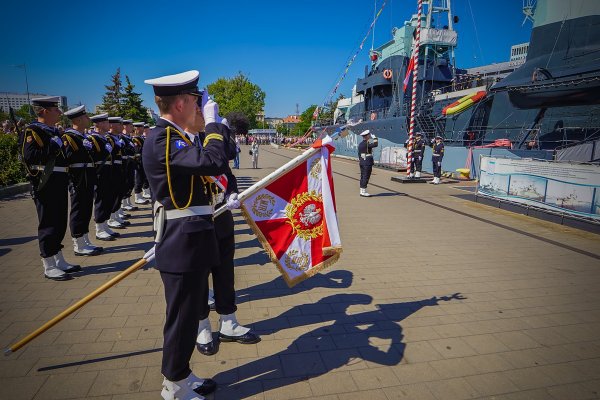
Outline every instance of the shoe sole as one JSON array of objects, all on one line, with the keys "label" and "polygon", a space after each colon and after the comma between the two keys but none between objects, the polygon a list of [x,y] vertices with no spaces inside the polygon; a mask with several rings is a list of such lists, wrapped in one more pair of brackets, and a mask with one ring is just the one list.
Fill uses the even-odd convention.
[{"label": "shoe sole", "polygon": [[59,277],[50,277],[44,274],[45,278],[50,280],[57,281],[65,281],[74,279],[71,276],[67,275],[66,275]]},{"label": "shoe sole", "polygon": [[250,341],[240,341],[235,339],[222,337],[223,336],[219,336],[219,341],[223,342],[227,342],[229,343],[234,342],[242,344],[255,344],[260,342],[261,340],[261,338],[259,336],[256,340]]},{"label": "shoe sole", "polygon": [[89,253],[86,253],[74,252],[75,256],[95,256],[100,254],[101,252],[100,250],[96,250]]},{"label": "shoe sole", "polygon": [[97,240],[106,241],[114,241],[116,240],[115,237],[111,236],[107,238],[101,238],[97,236],[96,237]]}]

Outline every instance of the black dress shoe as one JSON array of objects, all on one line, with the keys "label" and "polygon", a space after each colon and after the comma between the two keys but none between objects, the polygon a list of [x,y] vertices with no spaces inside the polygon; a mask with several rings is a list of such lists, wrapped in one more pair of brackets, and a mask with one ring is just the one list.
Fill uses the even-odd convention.
[{"label": "black dress shoe", "polygon": [[196,346],[199,352],[204,355],[209,356],[216,354],[218,351],[218,347],[217,343],[216,345],[214,340],[206,344],[204,344],[196,343]]},{"label": "black dress shoe", "polygon": [[68,274],[82,271],[82,269],[80,265],[72,265],[71,267],[63,271]]},{"label": "black dress shoe", "polygon": [[110,234],[111,237],[116,238],[121,236],[121,234],[117,232],[114,232]]},{"label": "black dress shoe", "polygon": [[192,390],[198,394],[202,396],[205,396],[215,391],[217,387],[217,383],[214,380],[210,379],[204,379],[204,381],[201,385],[194,389]]},{"label": "black dress shoe", "polygon": [[61,276],[55,277],[51,277],[45,274],[44,273],[45,278],[56,281],[65,281],[73,279],[71,276],[66,274]]},{"label": "black dress shoe", "polygon": [[260,336],[256,335],[250,331],[245,334],[240,336],[230,336],[219,333],[219,337],[220,341],[227,342],[237,342],[243,344],[254,344],[260,342],[261,340]]},{"label": "black dress shoe", "polygon": [[98,248],[94,247],[91,253],[83,253],[75,251],[74,252],[75,255],[78,256],[94,256],[98,255],[103,251]]}]

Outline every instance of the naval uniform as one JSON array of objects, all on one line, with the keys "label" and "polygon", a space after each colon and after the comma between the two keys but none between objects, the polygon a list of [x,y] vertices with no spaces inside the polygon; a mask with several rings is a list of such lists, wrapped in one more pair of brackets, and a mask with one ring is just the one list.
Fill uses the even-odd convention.
[{"label": "naval uniform", "polygon": [[361,176],[360,179],[360,189],[366,189],[368,184],[374,163],[372,149],[378,146],[378,140],[376,137],[372,142],[365,140],[361,141],[358,145],[358,152],[360,171]]},{"label": "naval uniform", "polygon": [[411,168],[410,172],[413,173],[416,171],[421,172],[422,170],[422,166],[423,158],[425,154],[425,150],[426,144],[424,138],[420,138],[415,140],[413,148],[413,161],[411,164]]},{"label": "naval uniform", "polygon": [[124,140],[117,134],[108,134],[106,137],[112,147],[111,157],[112,161],[111,170],[111,178],[113,201],[111,212],[114,213],[118,212],[121,207],[121,201],[125,194],[127,185],[126,180],[126,176],[124,172],[123,161],[123,148],[125,144]]},{"label": "naval uniform", "polygon": [[144,143],[144,137],[140,136],[136,136],[131,139],[134,146],[133,167],[134,165],[134,182],[133,191],[136,195],[142,193],[144,188],[148,187],[144,185],[148,182],[147,181],[143,166],[142,159],[142,155]]},{"label": "naval uniform", "polygon": [[131,137],[127,136],[129,135],[122,134],[121,137],[124,142],[123,151],[123,169],[125,180],[124,192],[122,199],[126,199],[130,197],[134,187],[136,165],[135,158],[136,152],[135,145]]},{"label": "naval uniform", "polygon": [[54,257],[63,247],[62,241],[66,232],[68,212],[68,162],[65,155],[66,144],[60,146],[51,139],[61,136],[58,130],[40,122],[33,122],[26,127],[21,139],[21,156],[27,167],[28,177],[32,185],[32,196],[35,203],[38,219],[38,239],[41,258]]},{"label": "naval uniform", "polygon": [[432,155],[433,173],[435,178],[441,178],[442,167],[441,167],[444,154],[444,146],[443,142],[438,143],[434,142],[432,146]]},{"label": "naval uniform", "polygon": [[[97,180],[93,156],[95,150],[91,141],[84,134],[73,129],[67,129],[62,138],[67,144],[69,160],[69,189],[71,204],[69,219],[69,226],[72,237],[78,238],[89,232],[89,225],[92,215],[94,199],[94,188],[97,184]],[[86,146],[91,147],[91,151],[87,149]]]},{"label": "naval uniform", "polygon": [[161,370],[166,379],[173,382],[184,379],[191,374],[189,361],[194,350],[199,320],[205,319],[210,311],[207,303],[208,291],[208,276],[210,269],[220,263],[218,244],[213,221],[210,189],[202,176],[219,175],[225,173],[229,167],[225,146],[230,132],[225,125],[217,123],[207,123],[205,144],[202,149],[193,145],[182,130],[170,121],[160,118],[155,128],[151,130],[144,144],[142,159],[154,200],[164,207],[165,217],[161,236],[156,238],[156,267],[160,272],[164,286],[166,302],[166,319],[164,329],[163,357]]},{"label": "naval uniform", "polygon": [[110,217],[113,205],[113,191],[111,179],[112,175],[111,168],[112,164],[111,153],[107,147],[111,145],[106,137],[97,132],[93,132],[89,137],[93,144],[94,153],[93,154],[94,164],[95,162],[96,184],[94,202],[94,221],[98,224],[106,222]]}]

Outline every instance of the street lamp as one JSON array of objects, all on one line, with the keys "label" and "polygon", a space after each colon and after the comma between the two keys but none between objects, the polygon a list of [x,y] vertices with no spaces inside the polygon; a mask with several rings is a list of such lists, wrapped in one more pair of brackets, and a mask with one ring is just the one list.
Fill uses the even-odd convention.
[{"label": "street lamp", "polygon": [[15,65],[12,67],[21,68],[24,70],[26,83],[27,102],[29,107],[28,107],[30,114],[31,112],[31,107],[29,91],[28,82],[28,77],[25,63],[21,64]]}]

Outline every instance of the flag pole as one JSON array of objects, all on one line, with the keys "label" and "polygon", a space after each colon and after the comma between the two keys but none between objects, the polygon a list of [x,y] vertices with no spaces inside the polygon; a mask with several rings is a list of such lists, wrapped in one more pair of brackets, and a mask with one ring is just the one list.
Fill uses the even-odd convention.
[{"label": "flag pole", "polygon": [[407,153],[407,168],[406,173],[410,177],[413,160],[413,143],[416,112],[417,83],[418,75],[418,67],[420,40],[420,35],[422,12],[422,0],[418,0],[417,23],[414,42],[414,51],[412,56],[413,60],[413,78],[412,82],[411,105],[410,119],[408,140]]},{"label": "flag pole", "polygon": [[73,313],[124,279],[150,262],[154,259],[154,246],[138,261],[111,279],[77,302],[66,309],[44,324],[17,342],[5,349],[4,354],[7,356],[15,352]]},{"label": "flag pole", "polygon": [[[307,159],[320,150],[319,148],[311,147],[298,156],[260,180],[239,194],[238,199],[241,204],[248,198],[264,187],[276,180],[282,175],[288,172],[305,161]],[[346,127],[351,124],[338,127],[334,133],[330,137],[332,140],[339,136],[343,137],[345,132],[347,135]],[[214,211],[214,217],[218,216],[228,209],[225,205]]]}]

